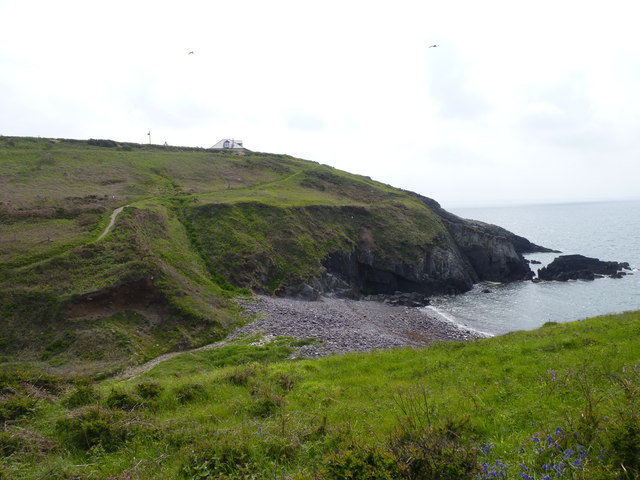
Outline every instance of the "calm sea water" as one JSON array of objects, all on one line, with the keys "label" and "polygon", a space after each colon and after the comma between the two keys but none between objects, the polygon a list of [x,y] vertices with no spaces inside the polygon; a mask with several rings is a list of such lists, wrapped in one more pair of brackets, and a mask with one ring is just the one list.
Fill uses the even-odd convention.
[{"label": "calm sea water", "polygon": [[[597,279],[593,281],[546,282],[537,283],[526,282],[489,286],[491,293],[481,293],[488,285],[479,285],[464,295],[434,298],[430,309],[453,321],[489,334],[502,334],[510,331],[534,329],[549,321],[562,322],[578,320],[599,315],[640,309],[640,201],[483,208],[450,209],[456,215],[499,225],[540,245],[561,251],[565,254],[580,254],[608,261],[629,262],[634,274],[621,279]],[[526,254],[526,258],[541,261],[544,265],[532,265],[533,270],[551,262],[558,254]]]}]

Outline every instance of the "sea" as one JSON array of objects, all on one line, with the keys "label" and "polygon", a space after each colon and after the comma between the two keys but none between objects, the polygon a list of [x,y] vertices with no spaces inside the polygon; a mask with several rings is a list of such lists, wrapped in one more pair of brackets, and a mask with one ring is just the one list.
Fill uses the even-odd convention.
[{"label": "sea", "polygon": [[[579,254],[607,261],[628,262],[633,269],[622,279],[601,278],[593,281],[543,282],[535,283],[530,281],[501,284],[478,284],[471,291],[460,295],[435,297],[426,309],[450,321],[489,335],[499,335],[513,331],[535,329],[547,322],[570,322],[601,315],[640,309],[640,200],[628,201],[517,206],[483,208],[479,207],[448,209],[458,216],[498,225],[539,245],[560,251],[564,254]],[[531,265],[533,272],[546,265],[560,254],[556,253],[525,254],[526,259],[540,261],[542,265]]]}]

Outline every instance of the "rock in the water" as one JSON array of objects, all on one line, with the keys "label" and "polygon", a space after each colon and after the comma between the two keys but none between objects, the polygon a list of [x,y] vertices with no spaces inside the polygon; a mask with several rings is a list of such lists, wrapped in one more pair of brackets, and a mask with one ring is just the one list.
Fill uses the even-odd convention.
[{"label": "rock in the water", "polygon": [[602,261],[596,258],[592,258],[581,255],[562,255],[553,260],[548,266],[538,270],[538,277],[543,280],[554,280],[558,281],[577,280],[593,280],[602,276],[609,276],[615,278],[622,278],[620,271],[625,268],[629,268],[628,263],[624,262]]}]

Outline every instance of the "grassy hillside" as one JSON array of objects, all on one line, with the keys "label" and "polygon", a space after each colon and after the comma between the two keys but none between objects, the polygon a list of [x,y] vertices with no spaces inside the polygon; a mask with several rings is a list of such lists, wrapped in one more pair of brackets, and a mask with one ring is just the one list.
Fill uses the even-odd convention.
[{"label": "grassy hillside", "polygon": [[[338,251],[348,252],[363,243],[391,268],[400,261],[415,261],[425,246],[436,244],[446,232],[439,218],[415,197],[392,187],[312,162],[276,155],[126,144],[112,142],[0,137],[0,321],[0,362],[30,362],[63,374],[81,367],[84,371],[105,374],[164,352],[198,346],[218,339],[243,320],[230,298],[257,289],[274,294],[319,273],[326,255]],[[126,206],[107,235],[99,240],[115,207]]]},{"label": "grassy hillside", "polygon": [[407,479],[523,478],[628,479],[640,477],[640,311],[559,325],[467,343],[445,343],[419,350],[403,349],[366,354],[350,354],[315,360],[284,360],[297,345],[289,339],[279,339],[264,346],[251,346],[251,338],[233,346],[176,356],[142,376],[131,380],[69,381],[23,372],[5,373],[1,379],[0,415],[7,422],[0,435],[0,478],[145,479],[150,478]]}]

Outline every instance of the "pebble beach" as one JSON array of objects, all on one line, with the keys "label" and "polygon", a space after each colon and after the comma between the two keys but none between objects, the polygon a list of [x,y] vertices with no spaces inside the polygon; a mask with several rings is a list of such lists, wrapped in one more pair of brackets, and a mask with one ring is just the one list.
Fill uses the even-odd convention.
[{"label": "pebble beach", "polygon": [[242,335],[259,334],[264,338],[279,336],[288,336],[298,339],[317,339],[314,343],[302,347],[294,354],[299,357],[317,357],[350,352],[369,351],[401,347],[424,347],[436,341],[459,340],[471,340],[487,336],[446,320],[427,308],[394,306],[377,301],[354,300],[331,297],[323,297],[315,301],[310,301],[257,295],[250,300],[240,302],[246,313],[252,320],[232,334],[229,339]]}]

